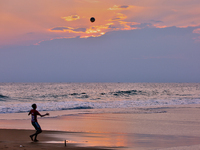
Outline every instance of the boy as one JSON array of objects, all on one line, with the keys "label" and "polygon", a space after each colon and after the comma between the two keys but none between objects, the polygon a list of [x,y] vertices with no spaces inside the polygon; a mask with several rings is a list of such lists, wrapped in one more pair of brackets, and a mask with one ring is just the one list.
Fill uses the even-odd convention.
[{"label": "boy", "polygon": [[[34,109],[30,110],[30,111],[28,115],[30,115],[31,113],[32,118],[31,116],[32,119],[31,120],[32,124],[36,130],[36,133],[35,133],[31,135],[30,136],[30,137],[32,141],[37,142],[38,140],[37,139],[37,135],[41,133],[42,131],[41,127],[40,126],[37,121],[37,115],[41,116],[42,117],[47,116],[45,115],[49,115],[49,113],[47,113],[43,115],[42,115],[36,110],[37,106],[36,104],[33,104],[32,107]],[[34,141],[33,139],[34,135],[35,136]]]}]

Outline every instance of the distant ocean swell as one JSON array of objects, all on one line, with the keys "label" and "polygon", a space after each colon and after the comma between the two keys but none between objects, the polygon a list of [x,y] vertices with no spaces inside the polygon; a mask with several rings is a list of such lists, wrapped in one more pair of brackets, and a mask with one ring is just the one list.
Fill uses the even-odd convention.
[{"label": "distant ocean swell", "polygon": [[0,94],[0,98],[8,98],[8,97]]},{"label": "distant ocean swell", "polygon": [[109,108],[121,108],[126,109],[140,107],[150,107],[148,106],[156,107],[174,105],[200,104],[200,83],[0,83],[0,113],[14,113],[27,112],[31,109],[31,105],[34,103],[38,104],[38,111],[58,111],[67,110],[96,109],[101,110]]},{"label": "distant ocean swell", "polygon": [[0,94],[0,101],[7,101],[12,100],[23,101],[27,101],[27,102],[31,100],[40,101],[60,101],[74,99],[78,99],[99,100],[107,100],[114,99],[121,100],[125,99],[142,100],[150,99],[153,97],[152,96],[157,99],[158,96],[162,96],[161,99],[177,99],[175,98],[182,99],[189,99],[193,98],[200,99],[200,95],[199,95],[195,97],[191,94],[187,94],[173,93],[168,90],[158,91],[154,90],[150,91],[134,90],[128,90],[124,91],[106,92],[97,93],[94,95],[87,94],[86,92],[77,93],[77,92],[72,93],[60,94],[51,93],[39,94],[33,94],[20,97],[12,97]]}]

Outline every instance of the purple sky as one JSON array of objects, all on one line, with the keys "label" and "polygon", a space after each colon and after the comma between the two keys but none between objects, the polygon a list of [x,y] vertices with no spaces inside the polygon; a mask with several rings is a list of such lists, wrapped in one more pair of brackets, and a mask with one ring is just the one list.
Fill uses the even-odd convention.
[{"label": "purple sky", "polygon": [[[200,1],[190,0],[175,0],[161,3],[155,0],[150,3],[145,0],[143,4],[135,0],[126,0],[122,2],[118,0],[109,2],[85,0],[81,1],[75,0],[71,4],[76,10],[70,9],[66,12],[63,11],[64,8],[57,9],[60,5],[64,5],[61,0],[57,1],[57,6],[52,4],[51,10],[55,9],[55,16],[48,12],[48,7],[43,10],[37,5],[38,12],[42,11],[44,13],[33,16],[29,13],[34,11],[25,9],[21,12],[16,11],[22,7],[12,9],[16,2],[8,0],[13,3],[1,2],[0,5],[5,7],[0,12],[0,17],[4,19],[0,23],[0,82],[200,82],[200,13],[196,8],[200,6]],[[88,8],[91,4],[97,11],[91,9],[91,16],[97,16],[95,23],[90,23],[90,9],[84,10],[84,8]],[[13,16],[17,17],[19,21],[11,25]],[[18,0],[24,7],[29,5],[22,0]],[[101,12],[103,16],[108,13],[104,20],[97,12]],[[32,26],[28,26],[34,19],[36,23]],[[56,22],[51,24],[50,16]],[[156,10],[161,12],[155,14]],[[45,6],[45,2],[41,7]],[[81,9],[81,5],[85,6]],[[28,19],[29,14],[31,19]]]}]

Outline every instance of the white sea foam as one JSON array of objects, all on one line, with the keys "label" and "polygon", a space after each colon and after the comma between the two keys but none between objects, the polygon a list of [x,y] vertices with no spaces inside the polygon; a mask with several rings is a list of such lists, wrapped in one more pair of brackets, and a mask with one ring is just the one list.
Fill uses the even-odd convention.
[{"label": "white sea foam", "polygon": [[[97,109],[116,108],[123,108],[123,109],[142,107],[159,107],[166,106],[181,105],[196,104],[200,104],[200,99],[196,99],[190,100],[184,99],[186,100],[141,100],[137,101],[133,100],[122,100],[105,102],[75,102],[71,101],[65,102],[57,102],[41,103],[37,103],[38,107],[37,109],[40,111],[54,111],[65,110],[84,109]],[[0,113],[15,113],[28,112],[31,108],[32,103],[22,103],[20,104],[7,104],[3,106],[0,106]]]}]

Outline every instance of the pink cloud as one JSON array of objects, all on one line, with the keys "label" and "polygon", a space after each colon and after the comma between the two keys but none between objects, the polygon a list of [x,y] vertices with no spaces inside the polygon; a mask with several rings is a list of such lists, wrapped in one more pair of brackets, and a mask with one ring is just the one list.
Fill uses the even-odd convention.
[{"label": "pink cloud", "polygon": [[198,29],[193,30],[193,33],[200,34],[200,28],[196,28]]}]

